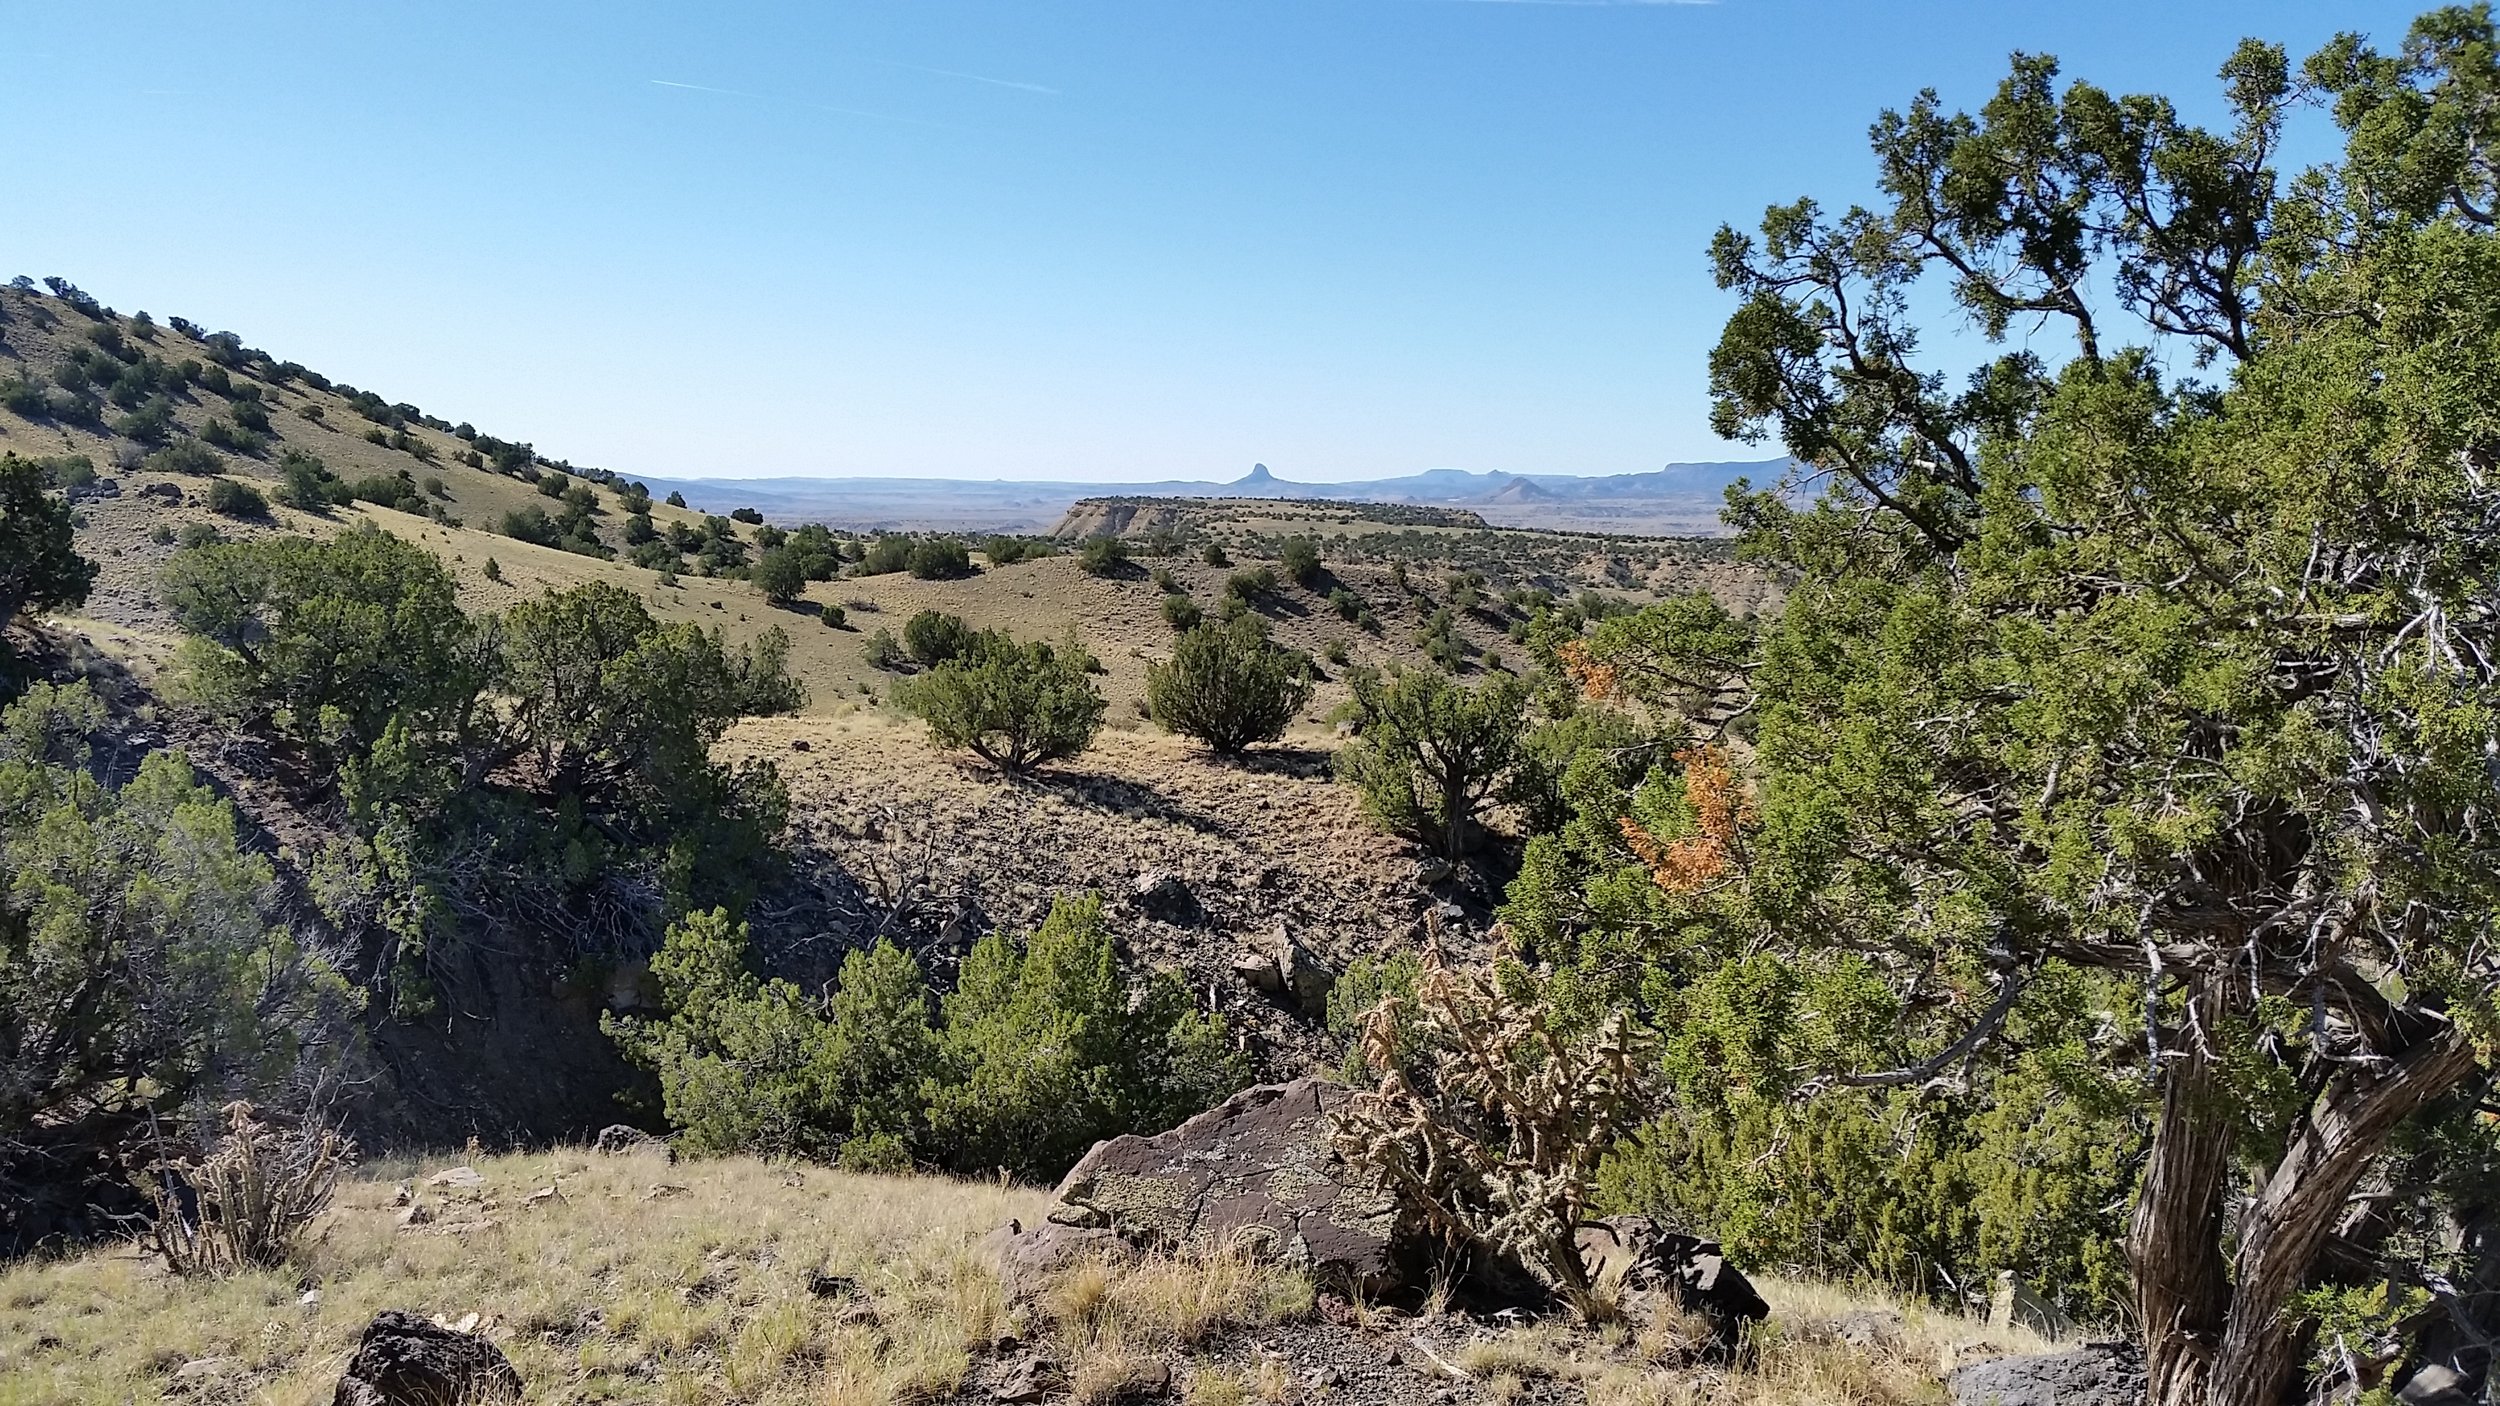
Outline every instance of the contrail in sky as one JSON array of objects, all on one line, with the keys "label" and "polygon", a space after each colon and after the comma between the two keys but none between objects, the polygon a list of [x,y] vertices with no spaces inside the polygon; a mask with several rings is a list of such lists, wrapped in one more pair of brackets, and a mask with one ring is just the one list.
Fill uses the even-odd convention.
[{"label": "contrail in sky", "polygon": [[1061,90],[1039,84],[887,60],[870,60],[883,66],[954,78],[1044,95],[1061,96]]}]

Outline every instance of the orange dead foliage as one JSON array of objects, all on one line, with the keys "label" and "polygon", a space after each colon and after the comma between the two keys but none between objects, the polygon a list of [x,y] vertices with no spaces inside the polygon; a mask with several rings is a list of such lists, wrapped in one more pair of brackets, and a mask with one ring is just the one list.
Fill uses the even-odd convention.
[{"label": "orange dead foliage", "polygon": [[1665,893],[1682,896],[1697,893],[1723,877],[1733,865],[1740,832],[1754,821],[1754,813],[1738,782],[1732,762],[1723,747],[1693,747],[1676,754],[1683,767],[1686,799],[1696,818],[1696,833],[1663,842],[1627,814],[1617,821],[1625,842],[1650,870],[1653,881]]},{"label": "orange dead foliage", "polygon": [[1557,647],[1557,657],[1565,672],[1588,698],[1600,701],[1615,697],[1619,689],[1619,675],[1615,665],[1596,658],[1582,640],[1570,640]]}]

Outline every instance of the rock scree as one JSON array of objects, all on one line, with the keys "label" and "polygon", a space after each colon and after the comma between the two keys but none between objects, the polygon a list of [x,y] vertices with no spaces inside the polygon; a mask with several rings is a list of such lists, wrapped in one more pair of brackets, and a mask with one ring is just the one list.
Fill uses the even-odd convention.
[{"label": "rock scree", "polygon": [[521,1378],[501,1350],[485,1338],[443,1327],[408,1313],[385,1310],[368,1324],[333,1396],[331,1406],[483,1406],[487,1403],[520,1402],[524,1396]]},{"label": "rock scree", "polygon": [[1959,1368],[1946,1381],[1954,1406],[2139,1406],[2149,1389],[2140,1351],[2127,1343],[2099,1342],[2061,1353],[2000,1358]]}]

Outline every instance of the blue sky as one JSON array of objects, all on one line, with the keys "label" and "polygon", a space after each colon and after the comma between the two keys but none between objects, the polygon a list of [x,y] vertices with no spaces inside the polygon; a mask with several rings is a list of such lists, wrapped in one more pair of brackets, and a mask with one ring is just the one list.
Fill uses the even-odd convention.
[{"label": "blue sky", "polygon": [[2213,69],[2243,33],[2307,50],[2341,27],[2397,39],[2413,7],[2350,3],[1541,3],[1537,0],[857,0],[832,5],[0,3],[0,129],[10,133],[0,274],[64,275],[120,309],[184,315],[358,384],[569,458],[646,475],[902,474],[1103,480],[1234,476],[1261,460],[1286,477],[1345,480],[1430,468],[1607,473],[1770,452],[1718,442],[1707,429],[1703,361],[1728,308],[1702,257],[1711,230],[1803,193],[1837,204],[1867,194],[1866,124],[1925,85],[1976,106],[2016,48],[2058,53],[2071,75],[2213,111]]}]

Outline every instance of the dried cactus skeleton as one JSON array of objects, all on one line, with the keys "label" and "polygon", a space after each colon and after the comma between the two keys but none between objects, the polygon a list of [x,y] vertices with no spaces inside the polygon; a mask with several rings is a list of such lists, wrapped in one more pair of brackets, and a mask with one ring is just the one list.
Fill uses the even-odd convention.
[{"label": "dried cactus skeleton", "polygon": [[1371,1067],[1381,1071],[1377,1087],[1355,1092],[1335,1122],[1333,1136],[1342,1155],[1380,1176],[1456,1250],[1487,1250],[1518,1261],[1584,1314],[1598,1308],[1577,1244],[1577,1229],[1588,1217],[1597,1161],[1638,1110],[1642,1040],[1618,1014],[1592,1035],[1573,1037],[1555,1030],[1549,1006],[1506,989],[1500,973],[1488,968],[1453,967],[1435,943],[1428,949],[1411,997],[1391,996],[1373,1010],[1362,1043]]},{"label": "dried cactus skeleton", "polygon": [[148,1243],[176,1274],[213,1276],[281,1263],[301,1230],[328,1205],[341,1174],[356,1161],[354,1143],[327,1129],[293,1129],[261,1122],[252,1104],[239,1101],[226,1106],[227,1131],[207,1154],[195,1160],[162,1160],[149,1170],[156,1211]]}]

